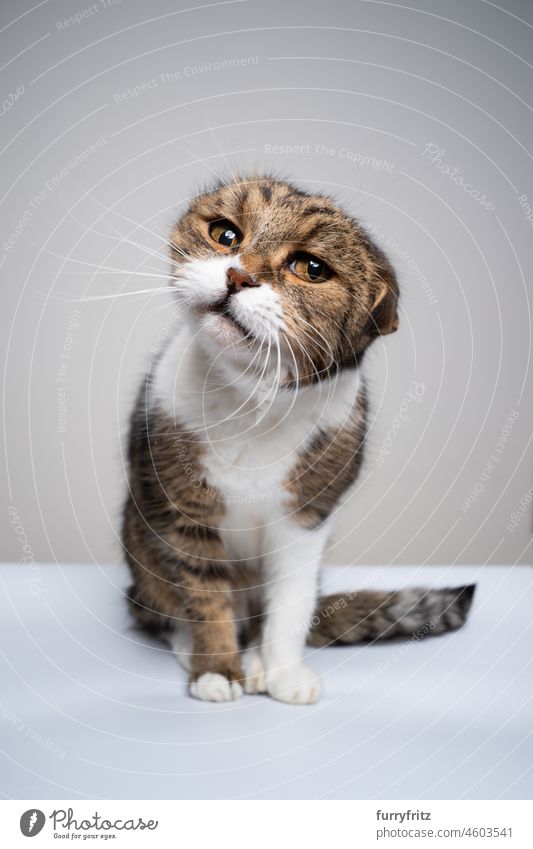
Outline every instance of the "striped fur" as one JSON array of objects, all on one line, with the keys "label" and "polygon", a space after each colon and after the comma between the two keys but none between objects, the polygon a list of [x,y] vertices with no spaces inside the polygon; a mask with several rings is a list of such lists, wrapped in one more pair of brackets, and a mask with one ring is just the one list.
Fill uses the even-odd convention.
[{"label": "striped fur", "polygon": [[[398,286],[391,266],[358,224],[327,197],[307,194],[286,183],[259,176],[218,186],[196,198],[172,231],[172,286],[183,317],[179,329],[155,363],[140,393],[131,423],[129,455],[130,488],[124,512],[123,546],[134,579],[129,593],[130,607],[139,624],[166,638],[189,673],[191,695],[218,702],[261,691],[288,703],[311,703],[321,695],[319,679],[301,662],[305,640],[316,646],[440,632],[462,626],[471,602],[472,588],[349,593],[317,599],[320,562],[336,513],[361,470],[366,432],[366,392],[359,368],[364,352],[374,339],[398,328]],[[300,275],[308,254],[325,269],[319,280]]]}]

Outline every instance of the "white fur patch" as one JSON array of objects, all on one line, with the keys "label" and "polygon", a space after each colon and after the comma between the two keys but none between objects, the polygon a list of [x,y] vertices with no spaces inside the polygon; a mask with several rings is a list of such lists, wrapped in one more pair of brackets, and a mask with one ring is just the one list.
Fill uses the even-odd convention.
[{"label": "white fur patch", "polygon": [[212,673],[208,672],[203,674],[194,682],[190,683],[190,692],[193,697],[201,700],[219,702],[236,700],[242,696],[243,692],[241,685],[237,682],[233,681],[229,681],[226,677],[218,673]]},{"label": "white fur patch", "polygon": [[[178,300],[186,309],[193,310],[205,309],[223,299],[227,292],[227,272],[230,267],[244,271],[238,254],[217,256],[201,259],[194,259],[180,266],[174,276],[173,288]],[[283,323],[283,313],[280,298],[267,282],[255,287],[246,287],[231,297],[231,311],[235,318],[251,333],[255,336],[268,339],[270,335],[277,335]],[[213,334],[218,329],[223,340],[229,341],[239,337],[239,333],[223,315],[203,314],[202,319],[204,329]]]},{"label": "white fur patch", "polygon": [[267,677],[267,689],[270,696],[285,703],[298,705],[315,703],[319,699],[322,690],[320,680],[310,668],[302,664],[280,669]]},{"label": "white fur patch", "polygon": [[242,654],[242,666],[245,678],[244,691],[249,694],[260,694],[266,692],[265,672],[263,663],[260,652],[257,648],[250,648]]},{"label": "white fur patch", "polygon": [[226,272],[236,257],[225,255],[217,255],[208,258],[192,260],[180,266],[173,279],[173,287],[179,302],[187,308],[203,306],[216,303],[226,294]]},{"label": "white fur patch", "polygon": [[235,316],[254,336],[277,335],[283,324],[283,312],[279,296],[269,284],[263,283],[260,287],[246,288],[232,297],[232,311]]},{"label": "white fur patch", "polygon": [[[205,312],[205,306],[219,302],[226,293],[226,270],[232,265],[237,267],[238,257],[226,256],[192,261],[180,269],[175,287],[179,300],[193,309],[184,311],[182,328],[155,365],[150,398],[187,430],[195,431],[201,446],[200,468],[191,469],[195,476],[220,493],[226,507],[219,532],[230,558],[261,562],[266,612],[262,648],[243,655],[246,692],[267,692],[278,700],[296,704],[311,704],[319,698],[321,689],[318,677],[301,663],[305,638],[316,600],[318,568],[331,522],[314,531],[306,531],[293,519],[284,484],[297,460],[317,432],[337,429],[352,422],[360,379],[357,369],[347,369],[326,380],[295,390],[279,389],[279,384],[292,365],[276,342],[283,324],[282,303],[270,285],[246,288],[232,296],[230,307],[236,319],[255,336],[269,338],[272,346],[248,343],[235,325],[224,316]],[[207,673],[191,685],[191,695],[204,700],[225,701],[240,697],[243,687],[215,673]],[[172,646],[181,663],[187,663],[187,647],[178,635]]]}]

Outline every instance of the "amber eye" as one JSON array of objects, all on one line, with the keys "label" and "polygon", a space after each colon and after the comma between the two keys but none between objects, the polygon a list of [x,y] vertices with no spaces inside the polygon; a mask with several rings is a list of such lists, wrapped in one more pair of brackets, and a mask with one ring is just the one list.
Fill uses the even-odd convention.
[{"label": "amber eye", "polygon": [[326,263],[314,256],[304,253],[298,253],[289,264],[289,268],[297,277],[306,282],[322,282],[327,280],[332,276],[332,271]]},{"label": "amber eye", "polygon": [[233,248],[237,247],[240,243],[242,239],[242,236],[238,229],[229,220],[218,220],[211,223],[209,227],[209,234],[211,239],[224,247]]}]

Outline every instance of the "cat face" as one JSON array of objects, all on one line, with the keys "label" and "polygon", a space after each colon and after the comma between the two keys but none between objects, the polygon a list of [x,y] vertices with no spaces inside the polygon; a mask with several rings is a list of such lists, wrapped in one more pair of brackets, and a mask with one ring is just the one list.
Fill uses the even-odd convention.
[{"label": "cat face", "polygon": [[247,360],[276,352],[286,385],[316,382],[360,361],[363,351],[376,337],[397,330],[398,283],[386,258],[354,220],[326,197],[304,193],[287,183],[261,177],[227,183],[197,198],[176,225],[171,237],[174,291],[200,333],[225,356]]}]

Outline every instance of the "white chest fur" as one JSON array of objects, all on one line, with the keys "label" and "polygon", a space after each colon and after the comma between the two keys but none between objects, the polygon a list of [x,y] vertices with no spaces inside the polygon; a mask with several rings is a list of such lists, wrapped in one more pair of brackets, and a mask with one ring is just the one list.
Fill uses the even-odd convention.
[{"label": "white chest fur", "polygon": [[271,385],[265,379],[258,385],[251,381],[240,381],[224,373],[196,340],[188,328],[184,327],[157,362],[152,387],[152,399],[184,427],[196,433],[202,445],[203,473],[209,486],[216,488],[226,504],[226,513],[221,532],[232,557],[259,556],[265,529],[282,520],[287,513],[284,483],[298,458],[318,430],[337,429],[347,422],[356,400],[359,379],[355,370],[349,370],[327,381],[298,390],[271,392]]}]

